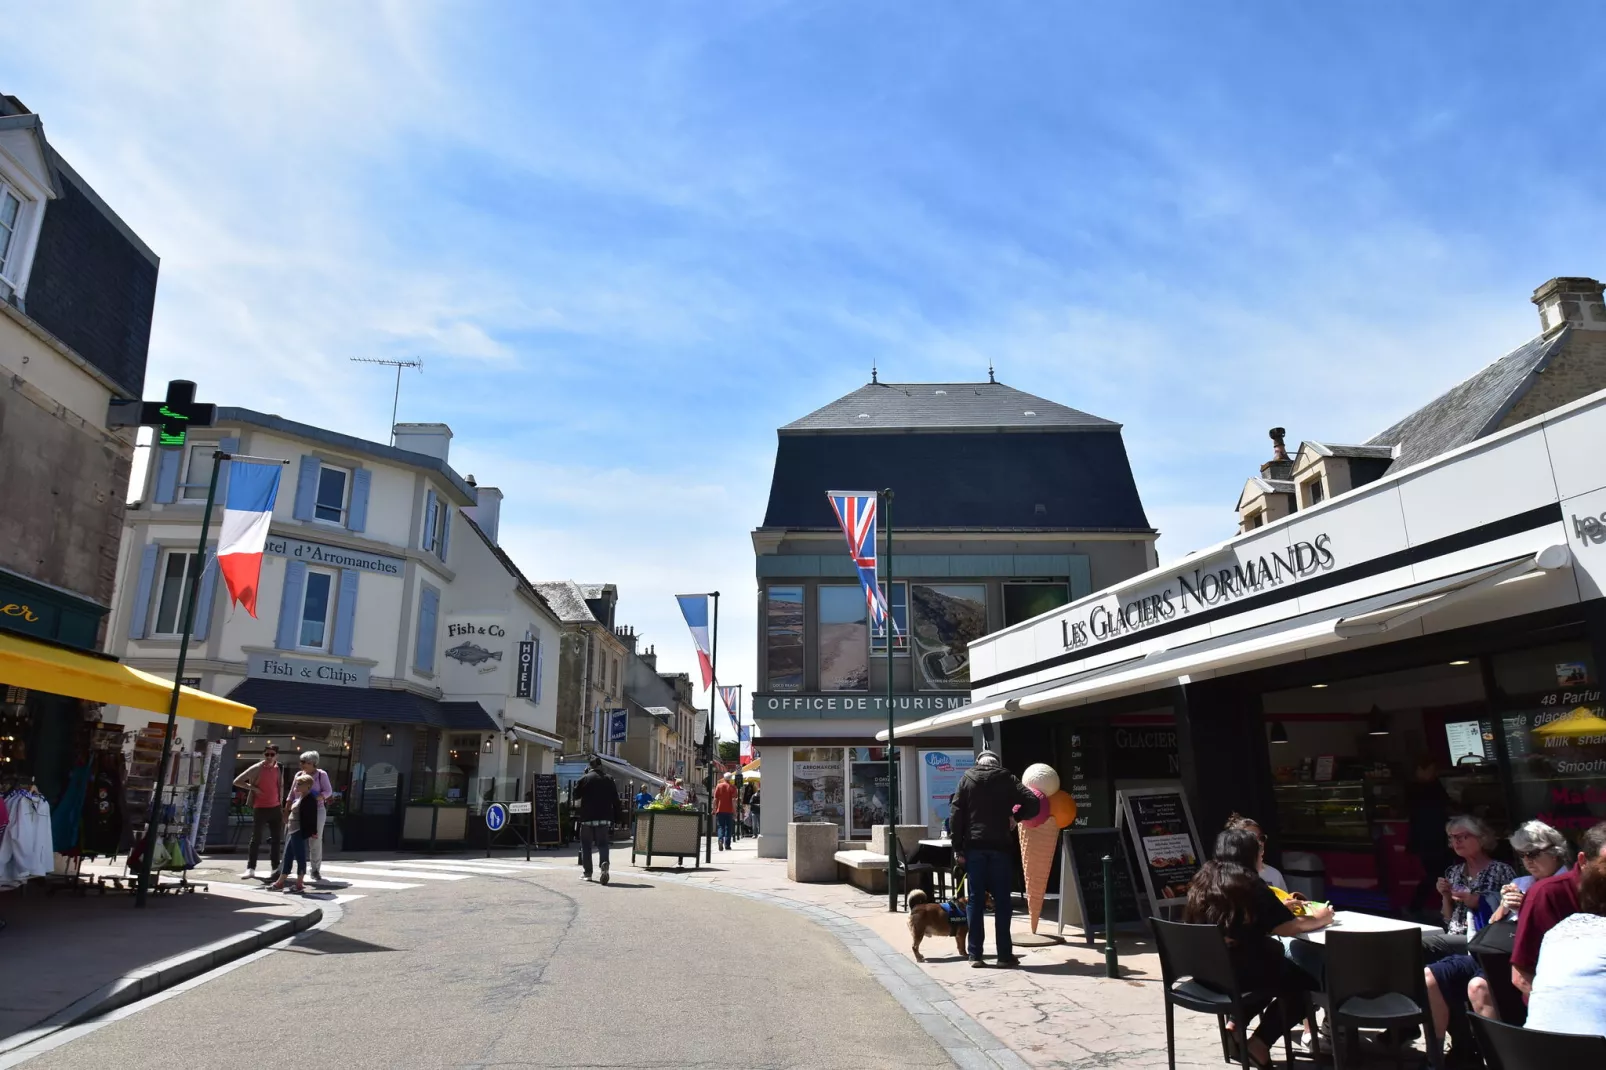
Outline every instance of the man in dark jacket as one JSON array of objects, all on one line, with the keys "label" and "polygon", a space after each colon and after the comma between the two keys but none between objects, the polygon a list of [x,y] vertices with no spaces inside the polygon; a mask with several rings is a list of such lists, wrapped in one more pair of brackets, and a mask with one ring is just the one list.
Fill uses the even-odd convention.
[{"label": "man in dark jacket", "polygon": [[574,785],[571,791],[571,805],[576,808],[575,819],[581,842],[581,861],[584,881],[592,880],[592,847],[596,845],[600,864],[600,882],[605,886],[609,880],[609,851],[614,821],[620,805],[618,791],[612,779],[603,773],[601,760],[593,756],[589,762],[589,769]]},{"label": "man in dark jacket", "polygon": [[965,863],[968,888],[967,918],[969,959],[973,968],[983,967],[984,922],[987,896],[992,895],[998,965],[1010,967],[1020,964],[1012,953],[1010,922],[1012,912],[1013,854],[1019,851],[1012,823],[1036,817],[1039,807],[1038,797],[1002,765],[996,753],[981,751],[973,768],[965,773],[951,799],[950,832],[956,860]]}]

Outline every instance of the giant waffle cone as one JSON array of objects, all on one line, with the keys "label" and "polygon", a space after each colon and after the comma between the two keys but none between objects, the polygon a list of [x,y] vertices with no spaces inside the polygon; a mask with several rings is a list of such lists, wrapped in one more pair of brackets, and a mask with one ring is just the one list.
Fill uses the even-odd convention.
[{"label": "giant waffle cone", "polygon": [[1018,826],[1031,931],[1036,933],[1060,831],[1056,823],[1051,820],[1033,827]]}]

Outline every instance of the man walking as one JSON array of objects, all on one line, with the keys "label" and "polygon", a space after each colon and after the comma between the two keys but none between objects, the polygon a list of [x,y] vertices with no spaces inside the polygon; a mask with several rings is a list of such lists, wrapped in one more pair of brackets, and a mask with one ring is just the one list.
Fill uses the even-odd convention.
[{"label": "man walking", "polygon": [[267,879],[271,882],[278,878],[283,825],[281,769],[277,761],[277,748],[270,744],[264,750],[262,759],[242,772],[233,782],[234,788],[247,789],[251,792],[250,802],[253,812],[253,828],[248,850],[248,863],[244,876],[255,879],[258,858],[264,831],[268,833],[270,841],[270,863],[273,867],[273,874]]},{"label": "man walking", "polygon": [[713,804],[720,850],[730,850],[734,831],[736,791],[731,773],[726,775],[716,786],[713,793]]},{"label": "man walking", "polygon": [[987,897],[992,896],[998,966],[1019,966],[1019,960],[1013,956],[1010,928],[1013,875],[1012,855],[1018,849],[1011,833],[1014,820],[1027,820],[1038,814],[1039,798],[1002,765],[998,756],[990,751],[981,751],[973,768],[965,773],[951,799],[950,833],[956,860],[965,864],[968,887],[967,917],[969,962],[973,968],[983,967],[984,923]]},{"label": "man walking", "polygon": [[584,881],[592,880],[592,851],[594,845],[598,851],[600,866],[600,883],[606,885],[609,880],[609,851],[614,821],[620,806],[618,791],[612,779],[603,773],[601,759],[594,756],[589,760],[589,770],[575,784],[571,792],[572,803],[578,807],[576,820],[581,842],[581,862]]}]

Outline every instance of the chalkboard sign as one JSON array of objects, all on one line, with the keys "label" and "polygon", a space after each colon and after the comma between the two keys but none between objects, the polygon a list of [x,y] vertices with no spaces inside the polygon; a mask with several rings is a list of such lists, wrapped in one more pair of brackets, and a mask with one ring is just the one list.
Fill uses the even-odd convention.
[{"label": "chalkboard sign", "polygon": [[558,796],[558,782],[556,774],[537,774],[532,777],[535,833],[535,843],[539,846],[561,846],[562,838]]},{"label": "chalkboard sign", "polygon": [[1118,825],[1126,831],[1128,838],[1123,842],[1132,850],[1155,915],[1165,917],[1168,910],[1179,910],[1185,905],[1188,886],[1202,864],[1202,852],[1190,810],[1183,792],[1176,788],[1147,788],[1117,793]]},{"label": "chalkboard sign", "polygon": [[1103,859],[1107,854],[1113,858],[1115,925],[1120,926],[1141,926],[1143,915],[1118,830],[1113,828],[1070,829],[1061,833],[1060,934],[1067,924],[1081,927],[1088,942],[1092,943],[1095,931],[1106,931]]}]

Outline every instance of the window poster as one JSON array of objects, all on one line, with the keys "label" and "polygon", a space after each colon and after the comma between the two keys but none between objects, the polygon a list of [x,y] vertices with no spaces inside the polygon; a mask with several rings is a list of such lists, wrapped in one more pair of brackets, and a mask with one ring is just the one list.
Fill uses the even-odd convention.
[{"label": "window poster", "polygon": [[843,825],[846,821],[844,761],[842,748],[797,748],[791,761],[793,820],[801,822],[820,821]]},{"label": "window poster", "polygon": [[869,687],[869,636],[868,607],[862,586],[832,586],[818,587],[818,656],[819,686],[821,691],[866,691]]},{"label": "window poster", "polygon": [[886,760],[878,761],[855,761],[851,763],[851,821],[849,827],[852,838],[868,838],[874,825],[887,823],[889,807],[888,768]]},{"label": "window poster", "polygon": [[1516,804],[1515,821],[1537,818],[1572,839],[1606,817],[1606,734],[1587,734],[1587,728],[1576,732],[1566,728],[1566,721],[1606,717],[1600,688],[1587,685],[1523,697],[1525,708],[1507,711],[1500,717],[1510,763],[1512,786]]},{"label": "window poster", "polygon": [[769,690],[773,692],[793,692],[802,690],[804,675],[804,614],[803,591],[802,586],[772,586],[767,589],[765,612],[767,680]]},{"label": "window poster", "polygon": [[979,584],[927,585],[914,583],[910,588],[914,612],[913,633],[916,685],[919,690],[969,690],[969,643],[987,633],[986,587]]},{"label": "window poster", "polygon": [[940,834],[944,822],[950,817],[952,797],[964,772],[974,766],[975,756],[969,751],[924,750],[920,752],[923,820],[932,835]]}]

